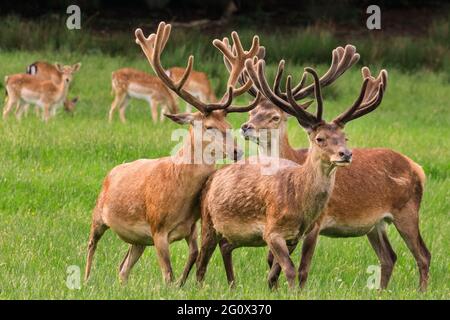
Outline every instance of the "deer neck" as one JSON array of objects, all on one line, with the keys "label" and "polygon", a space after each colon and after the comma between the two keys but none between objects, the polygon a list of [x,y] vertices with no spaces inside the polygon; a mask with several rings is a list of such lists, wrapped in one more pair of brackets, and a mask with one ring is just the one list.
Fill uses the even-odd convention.
[{"label": "deer neck", "polygon": [[63,100],[66,96],[68,92],[69,87],[69,83],[65,81],[62,80],[59,84],[57,84],[59,94],[58,97],[59,97],[58,100]]},{"label": "deer neck", "polygon": [[307,158],[298,170],[294,173],[295,177],[294,179],[295,201],[300,208],[299,212],[302,212],[302,218],[301,231],[305,231],[319,216],[327,204],[333,190],[335,181],[336,166],[322,159],[314,147],[310,147]]},{"label": "deer neck", "polygon": [[206,163],[203,158],[203,141],[201,141],[202,136],[196,137],[194,131],[191,127],[188,134],[185,138],[182,146],[178,152],[172,158],[173,162],[181,166],[189,172],[193,171],[196,173],[208,175],[214,171],[215,167],[214,163],[210,164]]}]

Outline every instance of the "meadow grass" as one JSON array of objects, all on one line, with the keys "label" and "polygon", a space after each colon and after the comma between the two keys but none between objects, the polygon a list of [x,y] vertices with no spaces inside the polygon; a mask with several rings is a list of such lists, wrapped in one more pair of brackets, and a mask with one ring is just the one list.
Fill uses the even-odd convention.
[{"label": "meadow grass", "polygon": [[[389,227],[388,233],[398,257],[389,289],[383,292],[368,289],[366,285],[369,275],[366,271],[370,265],[377,265],[378,261],[366,238],[336,239],[321,237],[314,257],[307,290],[289,290],[282,275],[279,290],[272,293],[267,287],[266,248],[242,248],[233,252],[237,286],[234,290],[228,289],[220,255],[217,250],[210,263],[204,286],[197,285],[192,274],[184,288],[164,285],[153,247],[149,247],[132,272],[127,286],[120,286],[116,271],[128,247],[109,230],[98,244],[90,282],[78,290],[69,290],[65,284],[68,265],[78,265],[83,271],[92,210],[104,177],[110,169],[121,163],[141,158],[155,158],[168,155],[176,142],[170,141],[171,131],[179,127],[172,123],[152,124],[148,106],[144,102],[132,101],[127,114],[128,122],[125,126],[116,119],[113,124],[107,124],[107,113],[112,100],[110,85],[111,71],[127,65],[149,71],[149,66],[143,57],[134,59],[97,54],[55,53],[44,55],[50,61],[75,62],[82,61],[83,65],[72,86],[70,96],[81,96],[74,118],[61,112],[46,125],[31,113],[18,124],[13,117],[0,123],[0,299],[302,299],[450,299],[450,215],[450,118],[448,114],[448,84],[444,73],[419,72],[405,73],[397,69],[389,69],[389,86],[381,107],[375,112],[348,125],[347,131],[351,147],[389,147],[407,155],[423,166],[428,178],[420,216],[420,226],[423,237],[432,254],[429,289],[425,294],[418,293],[418,272],[414,259],[393,226]],[[362,80],[356,67],[324,92],[325,114],[328,120],[355,100]],[[2,75],[21,72],[27,64],[44,56],[38,52],[0,52]],[[223,68],[207,58],[198,57],[197,68],[212,74],[213,83],[217,89],[224,81]],[[175,274],[179,276],[187,257],[187,246],[183,241],[171,245],[171,256]],[[288,126],[292,146],[300,147],[308,145],[305,134],[292,118]],[[236,129],[247,119],[245,114],[234,114],[229,118]],[[304,65],[289,64],[286,68],[300,75]],[[300,252],[298,248],[292,256],[298,265]],[[380,67],[369,65],[376,72]],[[270,64],[272,74],[276,65]],[[319,71],[327,67],[320,64]]]}]

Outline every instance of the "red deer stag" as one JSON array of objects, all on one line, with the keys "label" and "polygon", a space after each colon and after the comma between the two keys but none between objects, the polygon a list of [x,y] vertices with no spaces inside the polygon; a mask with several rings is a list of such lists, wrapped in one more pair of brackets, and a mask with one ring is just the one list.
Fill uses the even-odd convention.
[{"label": "red deer stag", "polygon": [[[307,280],[311,261],[319,234],[331,237],[357,237],[366,235],[380,261],[381,267],[380,289],[386,289],[396,260],[396,255],[391,246],[386,231],[386,222],[393,222],[413,254],[419,268],[421,290],[426,290],[431,255],[421,237],[419,229],[419,212],[425,180],[425,174],[420,166],[407,157],[389,149],[379,148],[354,148],[352,165],[337,171],[335,186],[328,204],[316,224],[304,239],[299,274],[300,287],[304,286]],[[249,119],[241,128],[244,137],[260,144],[265,154],[271,154],[271,140],[266,138],[265,130],[278,130],[280,139],[278,151],[281,157],[300,164],[304,163],[308,154],[308,149],[295,150],[289,143],[287,129],[287,114],[268,100],[264,100],[249,113]],[[362,68],[362,77],[369,80],[368,86],[376,88],[380,82],[388,79],[372,77],[369,68]],[[271,286],[275,285],[280,271],[279,265],[275,265],[270,282]],[[283,67],[281,64],[276,78],[280,78]],[[272,265],[273,254],[269,254],[269,265]]]},{"label": "red deer stag", "polygon": [[[184,283],[197,257],[196,229],[195,224],[199,217],[199,197],[201,189],[208,176],[214,171],[214,163],[194,163],[195,149],[199,144],[202,152],[222,150],[222,154],[208,155],[215,157],[225,157],[227,149],[224,145],[229,133],[230,126],[226,119],[226,115],[231,112],[249,112],[259,101],[259,95],[249,106],[243,107],[230,106],[233,98],[246,92],[252,84],[250,80],[245,86],[234,89],[235,83],[231,83],[219,103],[203,103],[185,90],[184,83],[188,80],[193,63],[193,56],[189,57],[185,74],[178,82],[174,82],[166,73],[161,64],[160,57],[169,38],[171,26],[162,22],[158,26],[157,33],[145,38],[141,29],[136,30],[136,41],[141,47],[154,71],[167,87],[174,91],[179,97],[196,108],[200,112],[166,115],[172,120],[178,123],[191,125],[189,133],[181,149],[175,156],[149,160],[143,159],[117,166],[109,173],[105,179],[93,213],[86,266],[85,279],[89,277],[93,257],[98,241],[109,227],[131,246],[120,266],[119,276],[122,282],[126,282],[130,271],[148,245],[154,245],[166,284],[173,281],[173,274],[169,254],[169,244],[178,240],[185,239],[189,247],[189,256],[180,283]],[[259,46],[259,39],[255,37],[250,51],[236,58],[235,73],[240,73],[244,67],[245,59],[253,57]],[[213,131],[218,133],[222,138],[209,143],[200,140],[194,132],[193,125],[201,123],[201,134]],[[235,160],[242,154],[234,144],[232,153]],[[217,144],[215,148],[208,148],[212,143]],[[230,80],[237,76],[231,73]]]},{"label": "red deer stag", "polygon": [[[258,70],[257,76],[253,62],[249,58],[246,62],[246,69],[257,90],[286,112],[296,117],[300,125],[307,131],[310,143],[310,151],[302,167],[290,160],[272,159],[279,161],[278,170],[270,175],[263,174],[263,166],[267,166],[267,161],[263,164],[236,163],[217,171],[210,176],[203,191],[201,207],[202,225],[201,249],[197,266],[197,281],[203,281],[208,262],[218,242],[219,243],[229,283],[234,284],[231,254],[233,249],[244,246],[261,246],[268,245],[286,276],[290,287],[294,286],[296,273],[289,251],[294,248],[300,237],[313,226],[326,205],[333,189],[336,168],[351,164],[352,152],[347,148],[345,135],[343,129],[346,123],[372,111],[380,104],[383,92],[383,83],[378,87],[375,96],[369,101],[363,100],[368,88],[368,80],[364,81],[358,98],[348,110],[331,122],[327,122],[322,119],[323,109],[319,77],[312,68],[304,69],[313,76],[317,109],[315,116],[304,109],[307,104],[297,103],[291,83],[291,77],[287,77],[286,94],[287,102],[270,89],[264,74],[264,61],[260,60],[256,65]],[[295,88],[302,90],[303,84]]]}]

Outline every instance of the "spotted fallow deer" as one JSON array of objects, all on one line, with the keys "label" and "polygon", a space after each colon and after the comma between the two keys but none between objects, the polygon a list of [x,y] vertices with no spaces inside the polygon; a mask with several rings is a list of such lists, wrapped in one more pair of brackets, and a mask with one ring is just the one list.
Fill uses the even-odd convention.
[{"label": "spotted fallow deer", "polygon": [[120,119],[124,124],[126,121],[125,112],[130,98],[134,98],[146,100],[149,104],[153,122],[157,124],[158,118],[158,106],[161,105],[160,121],[164,121],[164,114],[176,114],[178,111],[178,106],[174,96],[170,91],[158,77],[152,76],[142,71],[131,68],[123,68],[112,72],[112,87],[115,97],[112,103],[109,113],[109,121],[112,121],[115,110],[119,107],[119,113]]},{"label": "spotted fallow deer", "polygon": [[[28,74],[34,75],[40,79],[45,80],[52,80],[55,84],[59,84],[62,80],[62,73],[58,70],[71,67],[69,65],[63,66],[56,66],[59,64],[52,64],[48,62],[42,61],[37,61],[27,66],[26,71],[27,75]],[[64,109],[67,113],[73,114],[75,110],[76,105],[78,101],[78,97],[70,99],[66,96],[63,103]],[[28,111],[28,106],[25,106],[17,111],[20,113]],[[35,109],[37,113],[40,109]],[[72,68],[75,68],[75,65],[72,65]],[[82,63],[78,63],[80,67]]]},{"label": "spotted fallow deer", "polygon": [[[152,68],[165,85],[172,90],[182,99],[196,108],[200,112],[166,115],[172,120],[178,123],[191,125],[189,133],[182,147],[175,156],[150,160],[143,159],[117,166],[109,173],[105,179],[93,213],[86,266],[85,279],[89,277],[93,257],[97,243],[107,229],[111,228],[122,239],[131,245],[120,267],[119,276],[122,282],[126,281],[130,271],[148,245],[154,244],[165,282],[173,282],[173,274],[169,254],[169,243],[185,238],[189,246],[189,256],[180,283],[184,283],[197,257],[196,231],[195,224],[200,215],[198,208],[201,188],[209,175],[214,171],[214,163],[192,163],[196,152],[214,152],[214,150],[223,150],[222,154],[214,156],[224,156],[227,149],[222,145],[226,139],[230,126],[226,119],[226,115],[231,112],[247,112],[257,105],[260,95],[249,105],[245,107],[231,106],[232,98],[244,93],[252,86],[251,80],[245,85],[235,89],[235,83],[229,82],[228,90],[218,103],[203,103],[184,89],[184,84],[189,77],[193,62],[193,56],[189,57],[188,67],[180,81],[174,82],[165,72],[161,64],[160,56],[169,38],[171,26],[161,21],[156,33],[145,38],[141,29],[135,30],[136,42],[140,45]],[[244,67],[245,59],[253,57],[259,48],[259,39],[255,37],[250,51],[238,56],[234,65],[235,73],[240,73]],[[202,134],[211,131],[218,133],[222,138],[206,144],[195,132],[191,126],[200,122]],[[237,159],[242,153],[234,143],[232,156]],[[205,148],[212,143],[219,145],[214,148]],[[230,73],[230,80],[237,76]],[[200,145],[201,150],[194,150]]]},{"label": "spotted fallow deer", "polygon": [[61,80],[58,84],[51,80],[47,80],[28,74],[17,74],[4,77],[7,96],[7,100],[3,112],[3,118],[6,119],[13,106],[17,104],[17,110],[21,109],[22,104],[34,104],[43,109],[43,117],[44,121],[48,121],[51,113],[55,113],[57,107],[63,103],[66,97],[73,74],[79,70],[81,64],[76,64],[72,66],[66,66],[56,65],[56,67],[61,74]]},{"label": "spotted fallow deer", "polygon": [[[311,231],[306,236],[303,243],[301,264],[299,270],[299,279],[301,288],[306,284],[311,261],[319,234],[331,237],[357,237],[366,235],[380,261],[381,267],[380,289],[387,287],[396,259],[396,255],[389,242],[386,230],[386,222],[393,222],[413,254],[419,268],[421,291],[426,289],[431,256],[419,232],[419,212],[425,179],[425,174],[420,166],[407,157],[392,150],[381,148],[354,148],[351,166],[337,170],[335,186],[327,206]],[[271,143],[266,130],[277,130],[279,135],[279,144],[278,149],[280,157],[302,164],[306,161],[308,149],[293,149],[289,143],[287,129],[287,114],[267,99],[249,113],[249,119],[241,128],[243,136],[259,144],[264,154],[271,154]],[[368,86],[373,89],[382,81],[383,77],[373,78],[368,68],[362,68],[362,76],[369,81]],[[270,285],[275,285],[280,271],[279,265],[275,265]],[[269,254],[269,263],[272,267],[273,255]],[[309,94],[304,90],[304,95]]]},{"label": "spotted fallow deer", "polygon": [[[192,94],[194,96],[203,101],[206,101],[210,103],[216,102],[217,100],[209,79],[206,73],[193,70],[189,79],[185,85],[185,90]],[[165,72],[176,82],[179,81],[182,77],[186,69],[179,67],[172,67]],[[186,104],[186,112],[191,112],[191,106],[188,104]]]},{"label": "spotted fallow deer", "polygon": [[[280,97],[279,90],[270,88],[265,77],[264,60],[259,60],[255,65],[249,58],[246,62],[246,70],[258,92],[288,113],[296,117],[300,125],[307,131],[310,143],[310,151],[302,167],[290,160],[270,158],[259,164],[244,162],[232,164],[212,174],[205,185],[202,195],[201,209],[202,227],[201,248],[197,266],[197,281],[203,281],[208,262],[218,242],[219,243],[229,283],[234,284],[231,254],[233,249],[245,246],[261,246],[268,245],[286,276],[290,287],[294,287],[296,271],[290,256],[290,250],[294,248],[300,237],[313,227],[327,203],[333,189],[337,167],[349,165],[353,155],[347,147],[343,129],[346,123],[372,111],[380,104],[384,88],[382,82],[376,89],[376,94],[368,101],[364,99],[368,89],[368,79],[364,80],[359,97],[349,109],[331,122],[327,122],[322,119],[323,109],[319,77],[312,68],[304,69],[313,76],[317,110],[315,115],[305,110],[307,103],[302,105],[297,103],[291,83],[291,77],[287,77],[285,94],[288,103]],[[278,170],[269,175],[262,169],[273,161],[278,162]],[[296,89],[303,90],[303,82]]]}]

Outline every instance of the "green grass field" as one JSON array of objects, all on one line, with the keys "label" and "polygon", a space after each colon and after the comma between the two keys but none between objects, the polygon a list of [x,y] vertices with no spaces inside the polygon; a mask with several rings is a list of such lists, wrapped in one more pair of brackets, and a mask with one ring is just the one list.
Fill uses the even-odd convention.
[{"label": "green grass field", "polygon": [[[192,273],[184,288],[164,285],[153,247],[149,247],[132,272],[127,286],[120,286],[117,275],[118,267],[128,246],[109,230],[100,241],[96,254],[90,282],[79,290],[71,290],[66,286],[67,268],[72,265],[80,266],[83,273],[91,215],[103,178],[109,170],[118,164],[140,158],[155,158],[168,155],[175,143],[170,141],[171,131],[177,127],[174,123],[152,124],[148,107],[145,103],[132,101],[127,114],[129,122],[125,126],[116,119],[113,124],[107,124],[107,113],[112,100],[110,85],[111,71],[123,66],[133,66],[149,71],[149,66],[143,57],[132,60],[97,54],[84,55],[70,54],[54,55],[18,52],[0,53],[1,79],[7,74],[22,72],[27,64],[44,57],[48,60],[74,63],[81,60],[83,65],[72,86],[70,96],[81,96],[75,116],[71,117],[61,112],[46,125],[31,113],[19,123],[12,117],[0,123],[0,299],[265,299],[450,299],[450,148],[449,83],[446,75],[422,71],[409,74],[389,67],[389,86],[381,107],[375,112],[350,124],[347,129],[351,147],[388,147],[403,153],[423,166],[428,177],[421,213],[420,228],[425,241],[432,254],[429,289],[424,295],[417,291],[418,273],[414,259],[393,226],[389,227],[389,235],[398,258],[389,289],[383,292],[368,289],[366,285],[369,275],[366,271],[370,265],[377,265],[378,261],[366,238],[340,239],[320,238],[306,290],[289,290],[283,276],[279,291],[271,292],[267,287],[266,248],[243,248],[233,252],[237,284],[234,290],[228,289],[220,255],[217,250],[210,264],[204,286],[197,286]],[[340,79],[332,88],[325,91],[325,117],[330,118],[352,103],[357,96],[361,82],[358,66]],[[172,262],[176,276],[180,275],[187,256],[187,247],[184,241],[171,245]],[[209,60],[202,65],[202,57],[197,57],[196,68],[213,74],[213,84],[223,83],[219,69],[224,71]],[[306,146],[306,136],[292,118],[289,131],[292,145],[299,147]],[[234,127],[240,127],[247,115],[234,114],[229,117]],[[299,76],[304,66],[286,65],[288,70]],[[300,257],[298,247],[293,256],[297,265]],[[370,65],[375,73],[379,67]],[[319,66],[321,72],[327,67]]]}]

